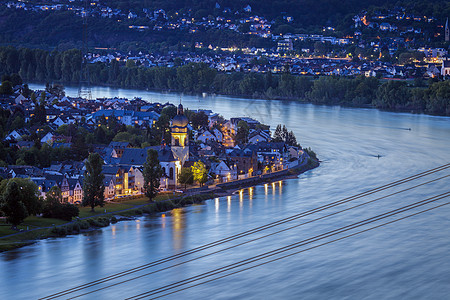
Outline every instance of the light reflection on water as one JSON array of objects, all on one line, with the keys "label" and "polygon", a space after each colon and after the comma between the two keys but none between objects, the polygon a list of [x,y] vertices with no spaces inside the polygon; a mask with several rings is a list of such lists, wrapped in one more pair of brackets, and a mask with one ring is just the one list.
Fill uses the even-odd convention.
[{"label": "light reflection on water", "polygon": [[[312,147],[323,161],[321,167],[289,180],[244,189],[234,195],[206,201],[204,205],[182,208],[154,216],[143,217],[136,221],[124,221],[95,232],[64,238],[43,240],[34,245],[0,254],[0,293],[4,299],[28,299],[46,295],[153,261],[272,222],[449,162],[450,134],[450,119],[423,115],[397,114],[372,110],[317,106],[285,102],[244,100],[217,96],[209,98],[183,96],[183,105],[193,109],[203,108],[222,113],[226,118],[237,116],[238,112],[263,120],[274,128],[279,123],[285,123],[289,130],[293,130],[302,146]],[[446,299],[450,293],[449,277],[450,229],[449,208],[445,207],[403,221],[282,260],[173,295],[172,299],[299,299]],[[448,190],[449,180],[437,182],[331,217],[201,259],[95,294],[98,298],[124,298],[231,263],[376,215]],[[178,95],[96,88],[94,92],[131,98],[143,94],[146,100],[178,103]],[[280,229],[325,215],[328,211],[276,228]],[[355,200],[354,205],[376,197]],[[223,245],[205,253],[227,247]],[[67,89],[68,95],[77,89]]]}]

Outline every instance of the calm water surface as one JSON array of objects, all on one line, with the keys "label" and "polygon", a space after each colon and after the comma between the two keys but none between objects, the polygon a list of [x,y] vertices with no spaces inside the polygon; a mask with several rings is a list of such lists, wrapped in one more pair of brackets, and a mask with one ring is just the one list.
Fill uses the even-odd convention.
[{"label": "calm water surface", "polygon": [[[119,223],[97,231],[63,238],[42,240],[33,245],[0,254],[0,299],[32,299],[42,297],[119,272],[132,268],[290,216],[450,162],[450,118],[383,112],[373,110],[318,106],[288,102],[239,99],[219,96],[209,97],[182,96],[183,105],[191,109],[210,109],[227,117],[250,116],[274,127],[281,122],[294,131],[301,145],[313,148],[323,162],[320,167],[293,179],[245,190],[233,196],[209,200],[202,205],[192,206],[157,215]],[[404,220],[224,278],[194,287],[166,297],[172,299],[449,299],[450,290],[450,204]],[[81,299],[120,299],[129,297],[318,235],[326,232],[450,190],[450,179],[446,178],[372,203],[234,248],[86,295]],[[447,170],[256,234],[123,278],[128,279],[206,254],[307,221],[450,174]],[[93,97],[140,97],[149,101],[178,103],[180,95],[107,88],[93,88]],[[447,198],[401,215],[406,215],[450,200]],[[67,95],[76,95],[76,88],[66,88]],[[297,249],[298,250],[321,244],[317,242]],[[358,230],[383,223],[379,221]],[[35,89],[43,86],[29,85]]]}]

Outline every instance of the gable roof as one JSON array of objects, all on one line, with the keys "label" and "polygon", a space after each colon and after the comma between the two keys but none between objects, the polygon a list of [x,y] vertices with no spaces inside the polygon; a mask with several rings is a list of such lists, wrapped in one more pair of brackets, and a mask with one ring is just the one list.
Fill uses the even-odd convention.
[{"label": "gable roof", "polygon": [[48,173],[44,174],[44,175],[46,179],[46,180],[55,181],[60,188],[61,186],[61,184],[64,178],[64,176],[63,175],[47,174]]},{"label": "gable roof", "polygon": [[115,177],[114,175],[106,174],[104,180],[104,186],[107,187],[110,185],[111,179],[113,182],[114,185],[115,183]]},{"label": "gable roof", "polygon": [[70,178],[67,179],[67,180],[69,184],[69,189],[72,190],[74,189],[77,183],[80,183],[81,189],[83,186],[83,177],[80,176],[78,179]]},{"label": "gable roof", "polygon": [[146,162],[147,156],[147,151],[150,149],[155,149],[158,153],[158,160],[161,162],[167,162],[176,161],[170,148],[171,147],[166,147],[162,148],[162,150],[160,146],[155,146],[149,147],[143,149],[137,148],[126,148],[123,153],[120,159],[120,165],[142,165]]},{"label": "gable roof", "polygon": [[32,180],[36,185],[41,187],[40,191],[45,193],[49,191],[53,186],[57,186],[58,185],[56,181],[55,180],[51,180],[44,178],[31,178],[31,182]]},{"label": "gable roof", "polygon": [[123,153],[121,158],[120,159],[120,164],[129,165],[142,165],[145,163],[147,156],[147,149],[133,148],[126,148]]},{"label": "gable roof", "polygon": [[113,166],[106,165],[102,166],[102,171],[104,175],[108,174],[113,175],[117,174],[120,168],[120,166]]}]

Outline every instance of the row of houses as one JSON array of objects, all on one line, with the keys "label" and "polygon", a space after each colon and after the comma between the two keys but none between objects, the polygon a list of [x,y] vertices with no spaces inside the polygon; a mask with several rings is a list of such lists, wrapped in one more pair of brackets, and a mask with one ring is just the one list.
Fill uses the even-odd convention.
[{"label": "row of houses", "polygon": [[13,96],[3,96],[0,100],[0,105],[4,110],[8,110],[13,114],[16,112],[23,116],[24,122],[30,125],[26,128],[16,128],[7,133],[3,139],[4,140],[16,145],[20,148],[25,147],[31,147],[33,143],[27,141],[28,137],[35,134],[39,137],[41,143],[47,143],[51,145],[60,146],[56,143],[60,143],[71,144],[70,138],[62,136],[57,133],[57,129],[64,125],[76,124],[90,131],[94,130],[99,124],[107,124],[109,119],[113,118],[119,124],[149,128],[154,124],[159,117],[161,112],[169,103],[164,104],[158,103],[149,103],[140,99],[135,99],[131,100],[119,98],[88,100],[76,98],[58,97],[48,92],[40,91],[35,91],[37,98],[45,100],[43,108],[39,105],[40,110],[45,109],[45,123],[40,122],[33,125],[31,122],[37,113],[38,105],[32,101],[30,96],[24,97],[24,87],[21,85],[16,87]]},{"label": "row of houses", "polygon": [[[7,178],[25,178],[29,179],[37,185],[40,197],[45,199],[47,193],[52,187],[57,186],[61,189],[62,195],[62,201],[68,203],[77,204],[81,203],[83,196],[83,179],[84,167],[74,172],[69,168],[54,168],[58,165],[53,165],[49,168],[41,169],[31,166],[12,166],[0,168],[0,176]],[[118,196],[138,194],[142,194],[143,181],[142,168],[124,165],[104,165],[102,171],[104,178],[103,183],[105,187],[104,193],[105,199],[110,200]],[[60,171],[53,171],[57,169]]]}]

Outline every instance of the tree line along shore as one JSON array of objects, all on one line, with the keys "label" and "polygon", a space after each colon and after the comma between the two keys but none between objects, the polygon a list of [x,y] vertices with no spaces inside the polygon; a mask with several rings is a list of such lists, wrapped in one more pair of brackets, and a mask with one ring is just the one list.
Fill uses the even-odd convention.
[{"label": "tree line along shore", "polygon": [[[223,73],[210,68],[204,63],[190,63],[173,67],[149,67],[137,66],[132,61],[125,63],[113,60],[110,64],[100,62],[88,64],[91,85],[105,85],[117,87],[192,93],[211,93],[242,97],[302,101],[316,104],[370,107],[388,110],[430,114],[435,115],[450,116],[450,80],[441,81],[437,78],[432,78],[427,81],[420,77],[410,80],[387,80],[374,77],[306,76],[291,75],[288,71],[275,74],[269,73],[247,73],[243,72]],[[0,47],[0,75],[11,74],[18,74],[26,81],[49,82],[58,82],[70,84],[78,84],[80,78],[81,52],[75,49],[60,52],[56,51],[50,52],[46,50],[8,47]],[[0,94],[10,91],[6,82],[0,89]]]}]

